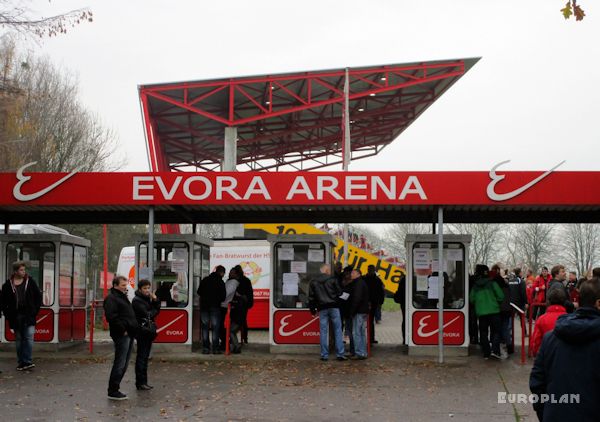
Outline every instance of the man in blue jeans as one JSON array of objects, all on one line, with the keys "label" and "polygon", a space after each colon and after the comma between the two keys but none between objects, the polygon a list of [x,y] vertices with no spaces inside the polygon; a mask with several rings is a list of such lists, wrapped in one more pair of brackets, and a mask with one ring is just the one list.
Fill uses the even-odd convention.
[{"label": "man in blue jeans", "polygon": [[316,315],[319,310],[321,361],[327,361],[329,354],[329,326],[330,320],[333,327],[337,360],[344,361],[348,359],[344,356],[344,349],[341,319],[339,307],[339,302],[342,292],[336,277],[331,276],[331,268],[329,264],[323,264],[320,268],[321,273],[318,277],[311,281],[309,291],[309,306],[312,315]]},{"label": "man in blue jeans", "polygon": [[211,351],[211,342],[209,336],[209,329],[212,329],[212,354],[220,354],[219,346],[220,328],[222,324],[221,317],[221,302],[225,301],[226,293],[225,284],[222,279],[225,273],[225,268],[219,264],[215,270],[201,281],[197,291],[200,298],[201,329],[202,341],[202,354],[209,354]]},{"label": "man in blue jeans", "polygon": [[8,322],[10,327],[14,332],[18,363],[17,370],[20,371],[32,369],[35,365],[32,360],[32,351],[34,340],[36,318],[42,303],[42,294],[35,281],[26,272],[25,262],[18,261],[13,264],[13,274],[3,285],[0,300],[0,306]]},{"label": "man in blue jeans", "polygon": [[113,341],[115,354],[112,368],[109,379],[108,390],[108,398],[114,400],[126,400],[128,396],[120,392],[120,383],[126,371],[130,358],[133,345],[133,341],[138,331],[138,324],[133,307],[127,296],[127,291],[128,279],[122,276],[116,276],[113,280],[112,285],[113,285],[104,301],[104,306],[105,316],[110,328],[110,335]]},{"label": "man in blue jeans", "polygon": [[352,292],[349,299],[350,301],[349,312],[352,318],[352,332],[354,344],[355,355],[356,359],[363,360],[367,358],[367,348],[366,325],[370,306],[368,286],[358,271],[354,269],[351,274],[352,283]]}]

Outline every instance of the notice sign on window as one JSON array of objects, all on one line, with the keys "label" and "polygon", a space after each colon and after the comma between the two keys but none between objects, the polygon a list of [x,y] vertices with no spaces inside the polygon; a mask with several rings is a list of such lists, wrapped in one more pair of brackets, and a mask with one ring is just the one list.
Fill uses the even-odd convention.
[{"label": "notice sign on window", "polygon": [[292,261],[290,271],[294,273],[306,273],[307,269],[307,263],[304,261]]},{"label": "notice sign on window", "polygon": [[438,277],[429,277],[428,280],[428,299],[439,299],[439,286]]},{"label": "notice sign on window", "polygon": [[322,249],[309,249],[308,252],[308,261],[311,262],[324,262],[324,250]]},{"label": "notice sign on window", "polygon": [[292,261],[294,258],[294,249],[290,247],[288,248],[282,248],[278,249],[278,259],[281,261]]}]

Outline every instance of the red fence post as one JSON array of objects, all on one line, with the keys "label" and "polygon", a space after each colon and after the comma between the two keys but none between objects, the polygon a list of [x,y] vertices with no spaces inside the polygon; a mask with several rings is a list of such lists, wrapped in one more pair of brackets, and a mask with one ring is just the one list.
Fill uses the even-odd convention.
[{"label": "red fence post", "polygon": [[[107,226],[105,223],[103,226],[103,272],[104,276],[103,291],[103,299],[107,297],[108,283],[108,258],[107,253],[108,255],[107,236],[108,238],[107,230]],[[108,329],[108,324],[105,316],[103,313],[103,329],[106,330]]]},{"label": "red fence post", "polygon": [[520,319],[521,319],[522,336],[521,345],[521,364],[525,364],[526,362],[525,347],[525,314],[523,314]]},{"label": "red fence post", "polygon": [[226,339],[225,342],[225,355],[229,355],[230,353],[230,337],[231,329],[230,314],[231,304],[228,304],[227,312],[225,318]]},{"label": "red fence post", "polygon": [[367,349],[367,354],[370,358],[371,354],[371,334],[370,315],[371,317],[370,311],[367,315],[366,333]]}]

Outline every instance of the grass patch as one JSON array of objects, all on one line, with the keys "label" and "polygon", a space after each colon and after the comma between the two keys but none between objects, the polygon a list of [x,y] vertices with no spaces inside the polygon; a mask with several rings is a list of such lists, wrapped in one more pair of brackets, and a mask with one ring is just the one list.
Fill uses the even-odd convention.
[{"label": "grass patch", "polygon": [[384,302],[382,306],[382,311],[389,312],[400,312],[400,305],[394,302],[393,298],[385,298]]}]

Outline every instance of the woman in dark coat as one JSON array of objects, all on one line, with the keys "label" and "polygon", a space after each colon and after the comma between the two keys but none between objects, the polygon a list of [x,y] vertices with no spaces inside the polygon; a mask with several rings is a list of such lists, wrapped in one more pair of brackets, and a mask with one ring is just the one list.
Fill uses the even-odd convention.
[{"label": "woman in dark coat", "polygon": [[140,280],[132,302],[136,317],[140,328],[137,340],[137,351],[135,368],[136,376],[136,388],[139,390],[149,390],[154,387],[148,385],[147,376],[148,361],[153,340],[156,335],[145,333],[142,328],[144,320],[148,319],[152,321],[160,311],[160,302],[156,296],[151,290],[151,283],[147,280]]}]

